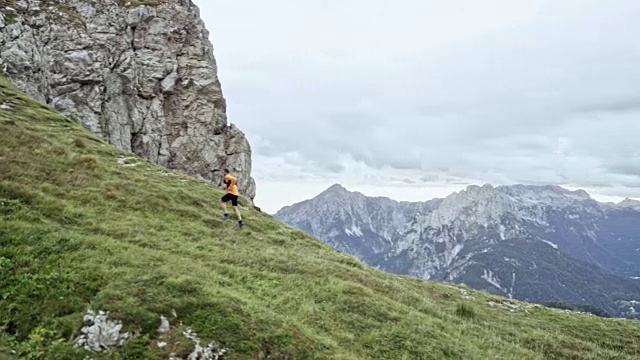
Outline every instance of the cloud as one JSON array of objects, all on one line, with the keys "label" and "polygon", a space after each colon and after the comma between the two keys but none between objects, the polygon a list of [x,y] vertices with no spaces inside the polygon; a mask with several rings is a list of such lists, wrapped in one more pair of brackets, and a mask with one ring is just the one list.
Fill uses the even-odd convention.
[{"label": "cloud", "polygon": [[611,163],[607,168],[610,171],[615,174],[632,176],[633,177],[640,178],[640,164],[636,161],[629,161],[619,160]]},{"label": "cloud", "polygon": [[607,103],[598,103],[581,107],[577,109],[577,112],[590,113],[610,112],[617,113],[640,112],[640,97],[633,97],[635,98],[625,99]]},{"label": "cloud", "polygon": [[249,134],[254,156],[254,174],[261,180],[277,176],[300,179],[350,179],[407,186],[426,184],[465,184],[478,182],[575,184],[582,187],[606,184],[623,192],[640,186],[638,144],[640,128],[637,118],[640,107],[640,47],[638,43],[640,4],[634,0],[621,0],[607,3],[540,0],[511,1],[507,0],[442,2],[409,0],[393,4],[380,0],[349,0],[333,2],[199,0],[198,5],[211,34],[223,89],[228,105],[229,119]]}]

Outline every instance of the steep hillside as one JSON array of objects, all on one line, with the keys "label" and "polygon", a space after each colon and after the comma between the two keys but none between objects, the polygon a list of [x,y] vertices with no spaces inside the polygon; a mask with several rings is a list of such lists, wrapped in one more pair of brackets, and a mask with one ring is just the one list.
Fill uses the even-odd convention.
[{"label": "steep hillside", "polygon": [[[224,359],[637,359],[640,355],[640,323],[553,310],[455,286],[430,282],[381,272],[253,209],[243,200],[246,225],[242,230],[220,219],[215,204],[222,191],[207,184],[112,147],[78,125],[17,92],[0,79],[0,354],[7,359],[85,359],[88,350],[103,345],[108,351],[89,355],[94,359],[152,359],[185,358],[196,350],[209,352],[208,360],[224,350]],[[96,329],[110,329],[111,338],[96,338]],[[105,316],[122,324],[103,322]]]},{"label": "steep hillside", "polygon": [[211,179],[211,170],[218,170],[217,177],[226,166],[240,175],[238,185],[250,200],[255,197],[255,183],[251,177],[251,148],[242,131],[227,121],[226,107],[209,33],[200,17],[199,8],[190,0],[90,0],[0,0],[0,67],[15,86],[30,96],[75,119],[102,139],[122,150],[129,151],[163,166],[183,171],[193,176]]},{"label": "steep hillside", "polygon": [[640,284],[635,279],[640,273],[640,211],[623,203],[619,205],[598,203],[583,191],[572,191],[552,186],[473,186],[442,199],[414,203],[396,202],[389,199],[368,197],[357,192],[350,192],[337,184],[313,198],[281,209],[275,217],[310,234],[337,249],[358,257],[369,265],[398,274],[409,274],[423,279],[442,280],[469,285],[474,288],[521,300],[540,303],[557,302],[594,306],[614,316],[640,318]]}]

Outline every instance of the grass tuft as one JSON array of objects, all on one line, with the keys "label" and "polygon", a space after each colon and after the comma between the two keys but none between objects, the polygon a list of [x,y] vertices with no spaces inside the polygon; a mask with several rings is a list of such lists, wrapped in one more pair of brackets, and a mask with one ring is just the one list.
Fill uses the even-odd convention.
[{"label": "grass tuft", "polygon": [[459,317],[465,319],[473,319],[477,316],[475,310],[471,304],[460,302],[462,303],[458,303],[457,308],[456,306],[455,314]]},{"label": "grass tuft", "polygon": [[76,138],[74,141],[74,145],[79,149],[86,149],[90,146],[89,145],[85,139],[81,138]]}]

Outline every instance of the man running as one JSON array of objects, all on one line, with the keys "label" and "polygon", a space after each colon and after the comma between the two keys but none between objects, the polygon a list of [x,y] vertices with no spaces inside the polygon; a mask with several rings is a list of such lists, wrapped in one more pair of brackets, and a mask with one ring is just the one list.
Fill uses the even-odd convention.
[{"label": "man running", "polygon": [[228,169],[224,169],[225,176],[224,178],[224,182],[226,185],[225,189],[226,193],[222,198],[221,196],[220,205],[224,212],[223,220],[229,219],[229,214],[227,213],[226,202],[231,201],[234,210],[237,216],[238,220],[238,226],[241,227],[244,225],[240,212],[238,208],[238,199],[239,195],[236,183],[236,178],[231,175]]}]

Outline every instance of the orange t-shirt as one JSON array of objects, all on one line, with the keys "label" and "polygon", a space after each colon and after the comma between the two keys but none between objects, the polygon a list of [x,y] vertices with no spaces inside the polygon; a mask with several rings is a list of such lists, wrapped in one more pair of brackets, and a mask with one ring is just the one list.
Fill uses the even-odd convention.
[{"label": "orange t-shirt", "polygon": [[226,190],[226,192],[237,196],[239,195],[236,183],[236,178],[230,175],[231,174],[226,174],[225,176],[225,180],[224,180],[227,186],[225,190]]}]

